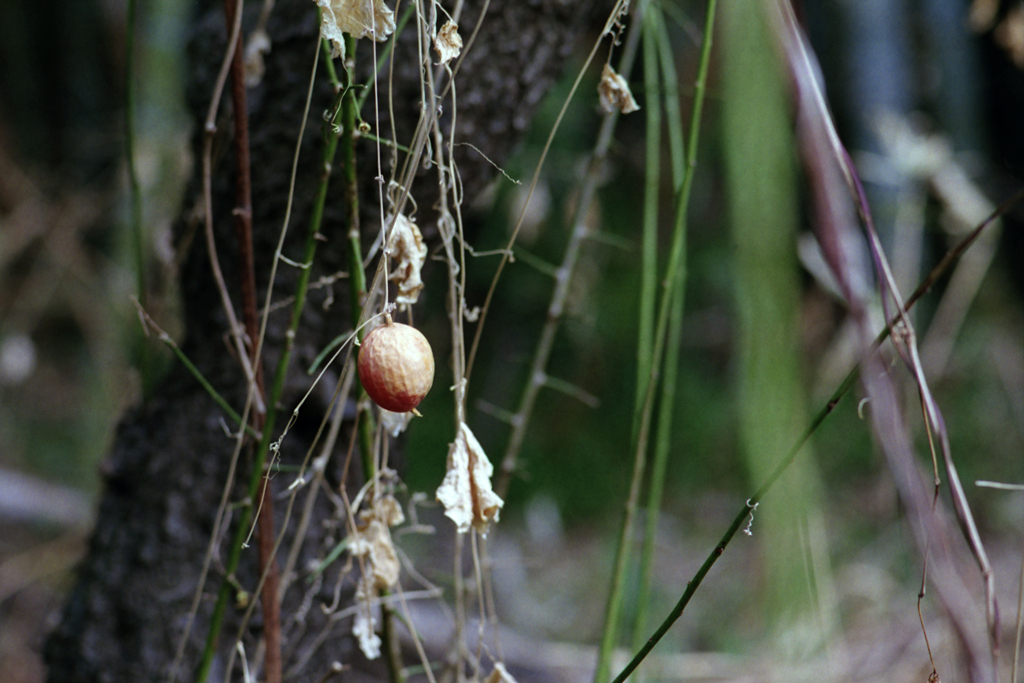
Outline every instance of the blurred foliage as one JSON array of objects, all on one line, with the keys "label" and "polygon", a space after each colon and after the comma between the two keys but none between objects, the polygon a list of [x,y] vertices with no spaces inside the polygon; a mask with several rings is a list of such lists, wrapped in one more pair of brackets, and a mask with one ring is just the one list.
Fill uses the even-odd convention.
[{"label": "blurred foliage", "polygon": [[[128,255],[123,112],[124,5],[74,2],[43,6],[32,2],[6,2],[0,9],[0,177],[0,467],[11,467],[92,491],[97,486],[96,465],[106,452],[117,417],[138,399],[137,377],[132,369],[144,340],[131,301],[134,265]],[[183,37],[187,8],[173,2],[148,3],[138,29],[136,81],[141,100],[136,127],[137,164],[144,192],[147,253],[155,314],[174,329],[168,241],[170,222],[180,213],[181,189],[190,167],[183,103]]]}]

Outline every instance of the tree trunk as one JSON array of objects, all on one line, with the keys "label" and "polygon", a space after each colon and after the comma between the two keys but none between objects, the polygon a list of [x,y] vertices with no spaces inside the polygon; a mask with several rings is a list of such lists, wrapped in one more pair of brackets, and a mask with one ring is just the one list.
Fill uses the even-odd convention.
[{"label": "tree trunk", "polygon": [[[45,656],[54,682],[167,680],[197,586],[234,443],[226,433],[221,410],[182,365],[176,363],[151,399],[125,416],[103,471],[105,487],[93,536],[59,624],[47,642]],[[589,27],[592,0],[494,1],[458,76],[458,141],[469,142],[497,163],[508,157],[580,34]],[[286,205],[293,154],[317,40],[318,19],[312,0],[277,0],[267,28],[272,44],[262,81],[248,91],[255,268],[259,303],[263,300]],[[319,496],[290,587],[282,599],[283,667],[287,680],[324,681],[334,662],[361,667],[370,677],[380,676],[380,670],[360,663],[349,621],[324,614],[344,570],[344,558],[313,581],[310,564],[324,557],[345,535],[338,511],[326,496]],[[187,336],[183,350],[211,383],[236,407],[243,406],[246,382],[224,340],[228,327],[212,277],[200,221],[181,219],[175,235],[181,258],[180,286]],[[345,279],[310,290],[296,344],[281,413],[286,417],[312,382],[304,370],[330,341],[351,328]],[[196,172],[184,215],[202,198],[199,171],[203,121],[227,41],[222,7],[205,1],[193,24],[188,99],[196,120]],[[238,302],[239,260],[232,222],[234,189],[230,105],[222,106],[214,148],[213,198],[214,228],[220,264],[233,299]],[[321,67],[303,143],[285,256],[298,261],[321,168],[322,120],[333,99]],[[395,63],[394,104],[399,142],[407,143],[421,111],[414,18],[398,41]],[[311,282],[347,269],[344,196],[336,163]],[[177,679],[193,678],[223,573],[228,541],[220,540]],[[281,464],[300,464],[314,438],[335,383],[326,377],[281,446]],[[365,245],[379,232],[375,153],[369,141],[358,142]],[[467,201],[480,191],[493,173],[493,167],[468,145],[455,149]],[[271,313],[262,361],[264,373],[271,372],[280,354],[290,309],[283,306]],[[234,604],[228,611],[211,680],[221,680],[243,609]],[[420,209],[418,220],[428,239],[437,184],[433,170],[412,191]],[[281,264],[275,287],[275,302],[292,296],[299,269]],[[246,551],[234,579],[251,592],[257,577],[255,548]],[[381,79],[382,120],[374,124],[371,98],[361,116],[387,138],[386,77]],[[241,639],[249,658],[257,650],[262,626],[258,611]],[[331,459],[325,481],[336,490],[342,480],[344,451]],[[467,39],[484,0],[469,1],[459,31]],[[358,50],[359,71],[368,74],[373,59],[367,39]],[[272,480],[279,494],[294,478],[281,474]],[[260,8],[249,2],[244,27],[252,25]],[[237,482],[248,479],[244,448]],[[298,515],[293,514],[283,548],[288,548]],[[236,485],[232,501],[242,501],[245,487]],[[348,483],[359,486],[359,470],[348,473]],[[281,529],[284,505],[276,506],[276,525]],[[237,663],[232,678],[242,679]]]}]

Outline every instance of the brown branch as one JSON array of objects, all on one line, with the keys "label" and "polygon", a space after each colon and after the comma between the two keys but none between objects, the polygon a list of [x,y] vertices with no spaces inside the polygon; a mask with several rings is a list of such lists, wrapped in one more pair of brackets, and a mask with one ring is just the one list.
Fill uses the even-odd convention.
[{"label": "brown branch", "polygon": [[[234,130],[234,148],[236,164],[236,205],[232,213],[238,246],[239,272],[244,326],[258,395],[264,396],[262,365],[256,357],[255,341],[259,336],[252,232],[252,200],[250,168],[248,120],[243,41],[239,35],[231,63],[231,89]],[[266,648],[264,674],[267,683],[281,683],[280,628],[278,593],[278,574],[274,556],[273,497],[270,492],[269,480],[265,471],[259,488],[258,517],[258,551],[260,572],[268,571],[262,590],[262,605]],[[241,5],[239,0],[225,0],[226,25],[230,28]],[[254,429],[258,432],[263,428],[263,413],[254,410],[252,417]]]},{"label": "brown branch", "polygon": [[[236,206],[233,211],[234,224],[238,243],[243,319],[249,345],[252,350],[258,331],[258,325],[252,235],[252,212],[247,104],[243,53],[244,49],[243,39],[239,35],[231,66],[231,92],[233,111],[234,137],[234,148],[236,164]],[[234,21],[234,12],[239,0],[224,0],[228,26]],[[256,382],[262,395],[263,391],[262,373],[259,364],[255,364]]]}]

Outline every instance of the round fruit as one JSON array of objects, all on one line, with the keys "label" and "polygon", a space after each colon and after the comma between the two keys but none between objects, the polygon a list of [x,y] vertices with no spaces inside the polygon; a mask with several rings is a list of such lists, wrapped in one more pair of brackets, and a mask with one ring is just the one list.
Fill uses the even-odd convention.
[{"label": "round fruit", "polygon": [[358,360],[358,374],[367,394],[381,407],[387,410],[400,413],[412,410],[418,405],[432,386],[434,371],[434,362],[431,348],[425,336],[413,327],[392,321],[388,318],[386,323],[372,330],[362,342]]}]

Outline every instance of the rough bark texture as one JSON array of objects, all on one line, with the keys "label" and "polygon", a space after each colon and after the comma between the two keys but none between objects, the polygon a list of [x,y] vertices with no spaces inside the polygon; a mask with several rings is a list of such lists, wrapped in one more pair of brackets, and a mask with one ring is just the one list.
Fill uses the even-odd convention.
[{"label": "rough bark texture", "polygon": [[[165,681],[192,601],[234,443],[225,435],[220,410],[183,368],[175,365],[153,399],[124,418],[104,469],[105,487],[94,535],[60,623],[46,645],[51,681]],[[480,35],[459,76],[459,139],[472,144],[500,163],[515,145],[589,19],[592,0],[493,1]],[[316,43],[316,6],[309,0],[278,0],[267,29],[273,44],[262,83],[249,91],[256,276],[262,302],[286,203],[292,155]],[[344,534],[338,509],[321,495],[297,566],[299,575],[283,599],[284,670],[289,681],[323,681],[333,661],[351,665],[375,677],[381,670],[358,663],[348,621],[326,617],[320,605],[331,603],[344,561],[336,563],[320,583],[308,581],[309,561],[322,557]],[[184,258],[180,279],[187,335],[185,352],[228,400],[240,407],[245,393],[238,366],[224,342],[226,325],[201,234],[190,237],[195,226],[183,219],[175,235]],[[283,410],[286,415],[311,382],[303,370],[332,338],[350,328],[344,280],[312,290],[298,338]],[[194,23],[188,100],[200,127],[224,51],[225,31],[220,3],[205,3]],[[321,122],[332,96],[321,77],[305,137],[286,255],[298,259],[320,168]],[[236,302],[238,277],[231,221],[232,193],[229,114],[220,116],[214,162],[214,222],[220,262]],[[419,114],[419,84],[412,24],[401,39],[395,66],[395,113],[399,140],[408,141]],[[312,280],[346,269],[343,195],[336,168]],[[228,549],[221,543],[178,678],[188,680],[195,670]],[[284,464],[301,462],[320,421],[327,399],[308,402],[280,453]],[[376,230],[375,164],[369,143],[359,143],[367,245]],[[467,199],[480,191],[494,169],[467,145],[456,150]],[[271,315],[263,368],[274,368],[289,310],[283,307]],[[224,680],[227,649],[234,639],[241,610],[232,607],[228,615],[212,680]],[[419,220],[427,236],[437,176],[432,170],[414,191],[421,210]],[[297,269],[281,266],[274,296],[280,302],[292,295]],[[255,584],[255,549],[246,552],[236,578],[250,591]],[[258,612],[242,640],[250,657],[256,651],[260,630]],[[471,0],[461,23],[467,38],[483,1]],[[339,486],[344,452],[329,465],[328,484]],[[364,67],[372,60],[368,44],[361,40],[359,59]],[[186,208],[199,199],[198,172]],[[274,480],[279,492],[293,480],[282,474]],[[376,128],[388,132],[390,123],[383,119]],[[372,122],[372,102],[362,116]],[[356,485],[361,476],[357,470],[348,476]],[[249,477],[243,461],[239,480]],[[333,382],[322,385],[329,398]]]}]

